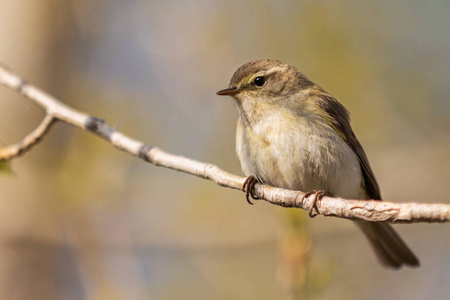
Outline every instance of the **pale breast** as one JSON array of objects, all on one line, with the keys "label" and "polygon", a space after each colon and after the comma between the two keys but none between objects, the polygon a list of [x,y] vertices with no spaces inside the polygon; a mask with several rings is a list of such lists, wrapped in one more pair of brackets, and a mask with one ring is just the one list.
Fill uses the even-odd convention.
[{"label": "pale breast", "polygon": [[237,129],[236,142],[236,149],[243,171],[247,176],[254,175],[262,182],[274,186],[308,192],[314,190],[324,190],[332,195],[347,198],[357,198],[361,196],[362,173],[357,157],[344,140],[332,128],[313,119],[303,118],[297,118],[284,114],[273,114],[263,121],[251,126],[244,126],[239,120]]}]

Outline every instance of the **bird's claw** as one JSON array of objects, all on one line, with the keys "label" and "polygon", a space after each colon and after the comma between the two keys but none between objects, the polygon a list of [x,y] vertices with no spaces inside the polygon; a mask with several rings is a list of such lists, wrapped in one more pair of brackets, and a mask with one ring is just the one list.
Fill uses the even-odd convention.
[{"label": "bird's claw", "polygon": [[[322,197],[326,195],[326,192],[322,190],[316,191],[318,190],[314,190],[312,191],[307,193],[303,196],[302,201],[303,201],[310,196],[314,194],[314,198],[312,206],[309,212],[309,217],[312,218],[313,218],[320,214],[319,213],[317,206],[317,202],[319,199],[320,201]],[[314,215],[314,211],[315,209],[316,213]]]},{"label": "bird's claw", "polygon": [[248,176],[243,184],[242,191],[244,191],[246,195],[246,199],[249,204],[253,205],[254,204],[250,201],[249,196],[253,199],[255,200],[259,199],[258,197],[253,194],[254,190],[254,187],[258,181],[254,176]]}]

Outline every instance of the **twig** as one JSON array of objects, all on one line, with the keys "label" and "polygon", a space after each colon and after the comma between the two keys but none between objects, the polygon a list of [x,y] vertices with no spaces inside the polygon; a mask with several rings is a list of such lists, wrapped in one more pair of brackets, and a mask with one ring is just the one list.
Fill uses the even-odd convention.
[{"label": "twig", "polygon": [[[45,109],[46,116],[39,126],[20,142],[5,148],[0,148],[0,161],[12,159],[28,151],[42,139],[55,121],[62,121],[83,130],[89,131],[106,140],[116,148],[158,166],[172,169],[214,181],[218,185],[235,189],[242,189],[245,178],[228,173],[213,165],[200,162],[165,152],[159,149],[130,138],[107,125],[103,120],[78,111],[67,106],[58,100],[26,82],[18,76],[0,65],[0,84],[20,93]],[[369,221],[387,221],[392,223],[433,222],[450,222],[450,204],[396,203],[371,200],[350,200],[325,196],[316,203],[317,213],[326,216],[332,216],[350,219],[361,219]],[[297,191],[288,190],[257,184],[255,188],[255,195],[262,199],[279,206],[300,208],[309,211],[313,210],[314,202],[314,195],[304,197],[305,193]]]},{"label": "twig", "polygon": [[40,141],[40,140],[49,130],[51,126],[55,120],[51,115],[46,115],[45,117],[35,130],[28,135],[20,142],[9,146],[5,148],[0,148],[0,160],[9,160],[20,155],[29,150]]}]

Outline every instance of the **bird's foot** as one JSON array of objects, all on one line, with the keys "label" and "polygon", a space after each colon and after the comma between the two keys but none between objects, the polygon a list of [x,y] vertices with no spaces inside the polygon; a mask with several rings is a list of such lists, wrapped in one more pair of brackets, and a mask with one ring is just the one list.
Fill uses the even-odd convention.
[{"label": "bird's foot", "polygon": [[253,175],[248,177],[247,177],[243,185],[242,190],[243,191],[244,191],[246,195],[246,199],[249,204],[253,205],[254,204],[250,201],[249,196],[253,199],[259,199],[258,197],[254,195],[254,187],[258,181]]},{"label": "bird's foot", "polygon": [[[321,190],[314,190],[312,191],[307,193],[303,196],[302,201],[303,201],[310,196],[314,194],[314,198],[312,206],[310,211],[309,212],[310,219],[315,217],[319,214],[317,206],[317,201],[327,194],[325,191]],[[314,209],[316,213],[314,215]]]}]

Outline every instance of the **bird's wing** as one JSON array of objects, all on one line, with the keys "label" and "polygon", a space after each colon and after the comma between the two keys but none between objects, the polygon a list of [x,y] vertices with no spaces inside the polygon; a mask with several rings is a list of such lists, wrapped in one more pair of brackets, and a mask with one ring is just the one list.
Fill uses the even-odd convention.
[{"label": "bird's wing", "polygon": [[351,127],[349,114],[345,107],[341,104],[333,97],[325,93],[320,93],[319,98],[319,103],[329,116],[326,121],[336,132],[338,132],[358,157],[364,179],[364,186],[369,197],[375,200],[381,200],[380,190],[374,174],[371,168],[367,157],[363,149]]}]

